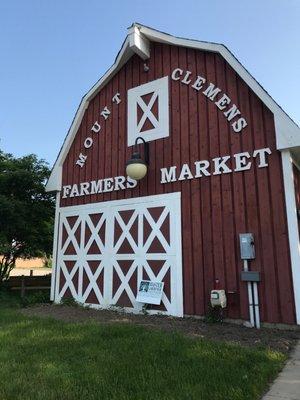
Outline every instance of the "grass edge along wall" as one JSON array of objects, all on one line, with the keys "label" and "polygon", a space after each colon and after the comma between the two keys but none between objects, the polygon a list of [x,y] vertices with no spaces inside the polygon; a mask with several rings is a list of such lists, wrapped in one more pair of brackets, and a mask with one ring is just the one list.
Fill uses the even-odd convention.
[{"label": "grass edge along wall", "polygon": [[[135,23],[130,29],[114,64],[83,99],[50,176],[46,189],[58,192],[54,242],[55,268],[52,285],[52,298],[58,301],[63,295],[70,295],[94,307],[115,304],[139,312],[135,297],[137,285],[140,279],[164,280],[165,288],[162,305],[151,311],[167,313],[182,299],[181,311],[173,315],[204,315],[207,311],[210,292],[217,285],[226,290],[228,302],[226,316],[245,320],[249,319],[247,285],[239,279],[243,264],[240,258],[238,238],[239,233],[250,232],[254,234],[256,257],[250,264],[250,269],[261,272],[262,279],[259,285],[260,314],[262,322],[300,324],[300,274],[299,235],[293,170],[298,175],[297,162],[300,146],[300,130],[227,49],[222,45],[177,38]],[[146,177],[138,182],[126,176],[126,162],[132,155],[134,140],[141,135],[150,145],[150,161]],[[181,213],[168,211],[166,195],[180,193]],[[176,239],[172,230],[174,224],[181,227],[181,236]],[[114,262],[109,269],[106,262],[113,253]],[[179,240],[182,244],[178,253],[174,251]],[[173,267],[182,259],[180,267]]]}]

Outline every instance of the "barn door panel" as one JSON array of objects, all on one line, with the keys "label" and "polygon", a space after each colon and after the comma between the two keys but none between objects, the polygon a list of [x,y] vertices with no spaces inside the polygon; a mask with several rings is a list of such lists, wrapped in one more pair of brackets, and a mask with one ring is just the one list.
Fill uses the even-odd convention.
[{"label": "barn door panel", "polygon": [[65,208],[61,209],[57,276],[56,277],[56,301],[60,301],[63,297],[70,296],[82,303],[106,307],[111,305],[123,307],[137,311],[141,309],[141,304],[135,301],[138,285],[141,279],[155,280],[165,282],[161,306],[148,306],[154,312],[158,310],[173,315],[183,315],[181,248],[180,193],[171,194],[132,199]]},{"label": "barn door panel", "polygon": [[170,215],[174,219],[172,203],[160,200],[159,206],[156,206],[157,202],[146,202],[135,205],[125,206],[121,208],[117,206],[112,209],[113,227],[114,231],[113,266],[113,293],[112,304],[135,308],[139,307],[135,300],[137,292],[138,283],[142,279],[162,281],[166,284],[162,300],[162,305],[159,307],[149,306],[149,308],[158,309],[169,314],[173,314],[172,294],[175,303],[176,292],[172,293],[171,290],[172,270],[176,270],[176,253],[174,245],[174,239],[171,244],[170,235]]},{"label": "barn door panel", "polygon": [[56,300],[59,301],[63,298],[72,297],[77,301],[82,303],[99,304],[104,303],[104,282],[106,246],[106,223],[107,217],[106,213],[102,212],[95,213],[80,207],[71,207],[61,212],[59,237],[58,238],[59,242],[57,280]]}]

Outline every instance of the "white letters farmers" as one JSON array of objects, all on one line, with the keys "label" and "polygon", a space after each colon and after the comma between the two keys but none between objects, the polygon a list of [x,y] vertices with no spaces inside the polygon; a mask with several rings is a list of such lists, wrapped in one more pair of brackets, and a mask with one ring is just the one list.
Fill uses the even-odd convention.
[{"label": "white letters farmers", "polygon": [[129,177],[117,176],[118,177],[100,179],[88,182],[83,182],[78,184],[68,185],[63,186],[63,194],[62,198],[76,197],[88,195],[93,194],[104,193],[113,191],[124,190],[129,188],[133,188],[137,186],[137,182]]}]

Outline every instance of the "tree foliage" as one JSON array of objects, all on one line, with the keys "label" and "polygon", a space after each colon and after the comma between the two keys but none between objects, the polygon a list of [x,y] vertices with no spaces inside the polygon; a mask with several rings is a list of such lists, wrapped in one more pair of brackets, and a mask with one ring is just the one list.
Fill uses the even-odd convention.
[{"label": "tree foliage", "polygon": [[47,164],[44,160],[39,160],[36,155],[30,155],[19,158],[15,158],[12,154],[6,154],[0,150],[0,283],[8,277],[15,264],[16,258],[28,258],[42,256],[51,254],[52,250],[52,240],[54,216],[54,199],[52,195],[45,192],[45,183],[49,175],[50,171]]}]

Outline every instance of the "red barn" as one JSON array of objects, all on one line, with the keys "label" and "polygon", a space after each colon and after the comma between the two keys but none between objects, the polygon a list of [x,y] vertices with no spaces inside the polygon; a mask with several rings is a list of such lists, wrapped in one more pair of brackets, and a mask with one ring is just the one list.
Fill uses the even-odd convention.
[{"label": "red barn", "polygon": [[[161,304],[149,306],[150,313],[160,312],[175,316],[192,315],[202,316],[207,313],[212,289],[225,289],[227,300],[225,315],[231,319],[249,320],[253,301],[262,322],[300,324],[300,262],[298,212],[300,208],[300,130],[224,45],[174,37],[139,24],[133,24],[113,65],[83,98],[54,166],[46,189],[57,193],[51,299],[57,302],[70,295],[78,302],[101,308],[119,306],[138,313],[144,305],[136,301],[139,283],[144,280],[164,283]],[[240,236],[250,232],[256,253],[246,264],[241,255]],[[240,273],[245,269],[252,271],[246,281]],[[146,175],[138,180],[135,174]],[[255,285],[247,281],[260,280]],[[149,149],[149,160],[144,159]],[[134,150],[140,153],[132,158]]]}]

